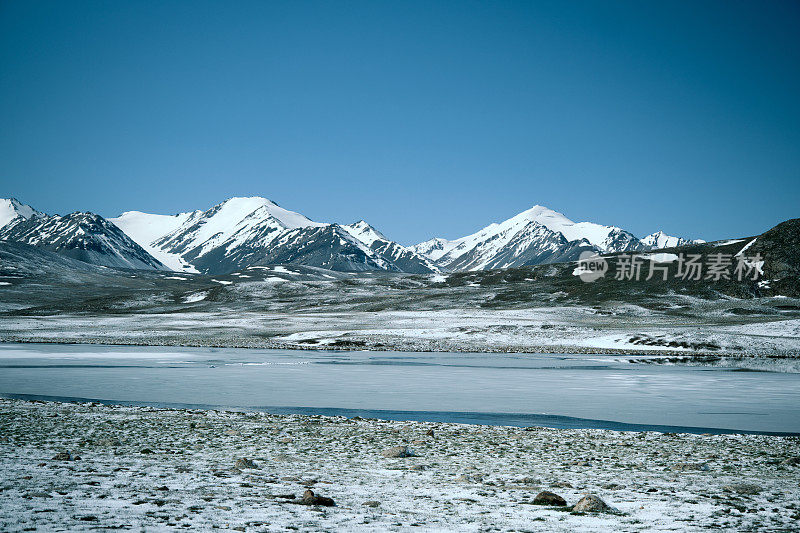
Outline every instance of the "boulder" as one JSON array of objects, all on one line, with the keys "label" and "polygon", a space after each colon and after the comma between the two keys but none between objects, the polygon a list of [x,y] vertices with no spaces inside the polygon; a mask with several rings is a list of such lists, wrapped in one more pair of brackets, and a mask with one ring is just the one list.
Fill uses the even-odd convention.
[{"label": "boulder", "polygon": [[561,506],[566,506],[567,504],[566,500],[561,496],[552,492],[547,491],[543,491],[536,495],[532,503],[536,505]]},{"label": "boulder", "polygon": [[573,508],[573,512],[616,512],[616,510],[610,506],[599,497],[595,495],[587,494],[576,503]]},{"label": "boulder", "polygon": [[298,502],[302,505],[329,506],[335,506],[334,500],[328,497],[316,495],[313,491],[309,489],[304,492],[302,499]]},{"label": "boulder", "polygon": [[738,494],[745,495],[755,495],[761,492],[762,488],[758,485],[751,483],[746,483],[735,483],[724,486],[723,490],[734,492]]},{"label": "boulder", "polygon": [[257,469],[258,467],[256,463],[250,459],[246,458],[238,458],[235,463],[235,468],[242,470],[243,469]]},{"label": "boulder", "polygon": [[382,456],[388,458],[400,458],[413,457],[414,455],[408,448],[407,446],[397,446],[385,449],[381,453]]},{"label": "boulder", "polygon": [[58,453],[52,457],[52,460],[59,461],[73,461],[81,459],[79,456],[71,453],[67,451],[63,451]]}]

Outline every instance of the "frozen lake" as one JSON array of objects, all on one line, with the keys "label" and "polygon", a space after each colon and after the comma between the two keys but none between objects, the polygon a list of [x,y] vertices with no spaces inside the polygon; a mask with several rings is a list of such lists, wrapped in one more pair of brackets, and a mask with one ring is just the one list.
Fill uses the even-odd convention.
[{"label": "frozen lake", "polygon": [[285,412],[355,415],[392,419],[427,420],[513,425],[544,425],[554,427],[598,427],[616,429],[658,429],[667,431],[720,429],[800,433],[800,373],[738,371],[722,368],[628,363],[625,357],[580,355],[495,354],[301,351],[75,345],[0,345],[0,396],[49,399],[82,399],[139,404],[260,409],[281,413]]}]

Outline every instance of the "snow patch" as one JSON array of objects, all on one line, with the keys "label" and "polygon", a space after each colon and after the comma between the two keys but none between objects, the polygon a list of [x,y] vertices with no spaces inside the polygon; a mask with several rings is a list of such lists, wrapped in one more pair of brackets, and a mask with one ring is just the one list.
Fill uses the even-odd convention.
[{"label": "snow patch", "polygon": [[204,291],[187,295],[183,300],[184,303],[193,303],[201,301],[205,299],[208,295],[208,291]]},{"label": "snow patch", "polygon": [[675,254],[669,253],[657,253],[653,254],[648,254],[641,256],[644,258],[656,263],[671,263],[678,260],[679,256]]}]

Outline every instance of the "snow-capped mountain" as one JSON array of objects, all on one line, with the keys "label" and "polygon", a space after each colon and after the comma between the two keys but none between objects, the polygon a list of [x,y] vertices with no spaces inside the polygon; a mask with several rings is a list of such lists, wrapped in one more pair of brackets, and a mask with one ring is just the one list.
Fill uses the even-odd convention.
[{"label": "snow-capped mountain", "polygon": [[298,213],[284,209],[266,198],[249,197],[245,198],[232,198],[205,211],[195,211],[171,216],[147,214],[135,211],[127,212],[111,220],[155,257],[175,270],[216,274],[230,272],[255,264],[280,263],[295,263],[337,270],[379,270],[413,272],[433,272],[437,269],[425,258],[389,240],[365,222],[344,226],[315,222]]},{"label": "snow-capped mountain", "polygon": [[693,240],[667,235],[663,231],[659,231],[648,235],[640,240],[644,245],[652,249],[672,248],[689,244],[698,244],[706,242],[702,240]]},{"label": "snow-capped mountain", "polygon": [[27,219],[43,215],[30,206],[25,204],[23,204],[14,198],[10,198],[8,199],[0,199],[0,228],[3,228],[16,219]]},{"label": "snow-capped mountain", "polygon": [[123,213],[120,217],[110,219],[150,253],[175,270],[215,273],[232,271],[239,267],[253,264],[259,260],[272,240],[279,234],[289,229],[324,226],[306,218],[301,214],[289,211],[264,198],[251,197],[247,198],[232,198],[205,211],[194,211],[171,216],[150,214],[134,211]]},{"label": "snow-capped mountain", "polygon": [[436,238],[407,248],[389,239],[365,221],[344,225],[315,222],[301,214],[284,208],[263,197],[230,198],[206,211],[192,211],[169,216],[130,211],[109,220],[91,213],[76,213],[62,217],[45,215],[14,199],[0,200],[0,239],[35,245],[91,264],[115,267],[161,269],[210,274],[225,274],[254,265],[291,263],[342,271],[379,271],[421,273],[504,268],[576,260],[581,252],[588,250],[604,253],[639,251],[703,242],[671,237],[659,231],[640,240],[622,228],[587,222],[574,223],[559,212],[537,205],[503,222],[492,224],[474,234],[455,240]]},{"label": "snow-capped mountain", "polygon": [[371,251],[401,271],[411,273],[432,273],[440,270],[429,259],[413,250],[388,239],[381,233],[365,221],[362,220],[353,224],[340,226],[345,231],[368,247]]},{"label": "snow-capped mountain", "polygon": [[0,229],[0,239],[34,246],[91,264],[119,268],[168,270],[168,268],[150,255],[116,226],[100,216],[92,213],[82,213],[78,212],[63,216],[53,216],[39,215],[26,218],[19,216]]},{"label": "snow-capped mountain", "polygon": [[480,270],[573,260],[584,250],[594,250],[604,253],[647,249],[634,235],[620,228],[587,222],[574,223],[563,215],[542,206],[537,205],[503,222],[492,224],[474,234],[455,240],[436,238],[411,247],[415,252],[426,256],[441,268],[448,270]]}]

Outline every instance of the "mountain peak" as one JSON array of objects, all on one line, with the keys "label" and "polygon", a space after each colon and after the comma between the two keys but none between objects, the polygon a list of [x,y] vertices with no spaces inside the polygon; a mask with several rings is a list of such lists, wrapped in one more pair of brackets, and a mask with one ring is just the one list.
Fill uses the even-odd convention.
[{"label": "mountain peak", "polygon": [[74,212],[63,216],[55,215],[51,216],[41,215],[27,217],[19,216],[0,230],[0,239],[36,246],[46,250],[91,264],[120,268],[167,270],[169,269],[137,244],[118,227],[101,216],[90,212]]},{"label": "mountain peak", "polygon": [[20,217],[26,219],[28,219],[34,216],[39,216],[43,215],[28,205],[24,204],[15,198],[11,197],[6,199],[0,199],[0,228],[5,226],[15,219]]},{"label": "mountain peak", "polygon": [[352,236],[369,247],[377,240],[389,241],[381,232],[362,219],[355,223],[347,225],[342,225],[341,227]]},{"label": "mountain peak", "polygon": [[584,248],[589,247],[601,252],[615,252],[641,249],[642,245],[635,236],[617,227],[585,222],[575,223],[564,215],[544,206],[538,204],[500,223],[494,223],[473,234],[454,240],[434,239],[411,247],[419,253],[425,255],[440,267],[461,270],[477,270],[489,268],[502,268],[545,261],[564,260]]},{"label": "mountain peak", "polygon": [[680,237],[671,236],[660,230],[647,236],[640,240],[643,244],[652,249],[671,248],[693,243],[700,243],[705,241],[687,239]]}]

